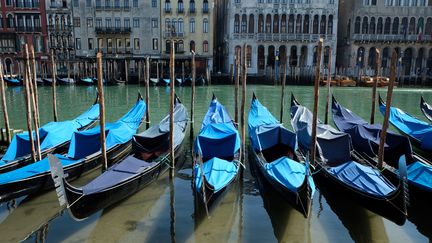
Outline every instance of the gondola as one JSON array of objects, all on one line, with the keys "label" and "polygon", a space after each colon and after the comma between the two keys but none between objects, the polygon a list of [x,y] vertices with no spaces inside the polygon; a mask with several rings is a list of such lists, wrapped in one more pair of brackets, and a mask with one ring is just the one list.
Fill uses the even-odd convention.
[{"label": "gondola", "polygon": [[194,160],[194,189],[198,196],[200,204],[209,209],[213,208],[222,196],[234,183],[237,179],[240,172],[241,164],[239,160],[240,154],[240,138],[236,126],[223,105],[219,103],[214,95],[204,118],[200,132],[194,143],[194,150],[193,154]]},{"label": "gondola", "polygon": [[61,78],[57,77],[57,82],[60,84],[67,85],[71,85],[75,84],[75,80],[72,78]]},{"label": "gondola", "polygon": [[43,78],[38,77],[37,79],[36,77],[36,84],[39,85],[43,85],[44,83],[42,79]]},{"label": "gondola", "polygon": [[150,78],[150,85],[152,86],[156,86],[158,82],[158,79],[156,78]]},{"label": "gondola", "polygon": [[18,79],[16,78],[8,78],[4,77],[3,79],[9,87],[10,86],[20,86],[24,84]]},{"label": "gondola", "polygon": [[126,82],[125,80],[121,80],[114,78],[113,77],[109,83],[109,85],[122,85],[126,83]]},{"label": "gondola", "polygon": [[[65,152],[70,142],[73,133],[81,130],[85,130],[94,125],[97,121],[99,117],[99,112],[98,97],[89,109],[79,116],[72,120],[59,122],[51,122],[39,128],[40,144],[41,155],[44,157],[49,153],[61,153]],[[0,161],[0,173],[4,173],[27,165],[32,162],[31,151],[28,132],[23,132],[14,136],[6,152]]]},{"label": "gondola", "polygon": [[[432,168],[431,163],[414,152],[413,153],[409,139],[405,136],[388,131],[386,138],[386,144],[384,152],[384,159],[386,163],[383,172],[389,179],[395,183],[399,180],[399,167],[398,163],[401,158],[406,161],[408,178],[407,179],[410,196],[411,201],[416,202],[420,200],[427,200],[432,202]],[[369,124],[364,120],[338,103],[333,96],[332,103],[332,110],[334,123],[338,129],[349,134],[352,139],[354,149],[363,155],[373,158],[377,157],[382,125],[373,124]]]},{"label": "gondola", "polygon": [[78,79],[76,84],[81,85],[87,86],[91,86],[94,85],[94,81],[92,77],[86,77]]},{"label": "gondola", "polygon": [[[100,127],[98,126],[88,130],[73,133],[69,148],[67,154],[55,154],[63,166],[68,181],[75,179],[90,170],[100,165],[101,161]],[[0,202],[5,201],[22,196],[37,193],[41,191],[51,189],[54,185],[50,174],[48,158],[44,159],[7,173],[0,174]],[[107,157],[110,163],[115,163],[125,158],[130,153],[132,137],[141,124],[145,113],[146,106],[140,94],[138,100],[131,110],[116,122],[105,124]]]},{"label": "gondola", "polygon": [[429,121],[430,122],[432,122],[432,106],[431,106],[424,100],[423,96],[421,96],[421,100],[420,105],[421,110],[424,115]]},{"label": "gondola", "polygon": [[160,78],[160,80],[158,81],[156,85],[159,86],[169,86],[170,84],[170,79],[168,78]]},{"label": "gondola", "polygon": [[[417,118],[405,112],[398,108],[394,107],[390,107],[390,113],[389,122],[401,133],[407,136],[413,145],[418,148],[428,153],[432,153],[432,125]],[[380,95],[379,95],[379,105],[380,111],[384,116],[385,112],[386,106]]]},{"label": "gondola", "polygon": [[[48,85],[52,86],[53,80],[52,82],[52,78],[44,78],[42,79],[45,85]],[[56,84],[58,85],[57,82]]]},{"label": "gondola", "polygon": [[251,144],[251,153],[253,157],[252,161],[264,179],[289,202],[295,208],[302,213],[307,218],[309,214],[313,195],[315,191],[315,185],[309,170],[309,164],[302,160],[304,156],[298,155],[296,134],[285,128],[259,101],[253,93],[251,108],[248,119],[249,133]]},{"label": "gondola", "polygon": [[[132,154],[125,159],[109,168],[109,169],[89,183],[79,188],[73,186],[66,181],[63,177],[62,167],[58,158],[50,155],[50,159],[51,172],[56,184],[63,188],[56,191],[64,191],[66,196],[67,203],[69,211],[75,219],[81,220],[100,210],[113,204],[133,194],[155,180],[168,169],[171,162],[169,158],[170,140],[169,125],[170,117],[169,113],[159,124],[151,127],[142,133],[134,136],[132,143]],[[174,145],[177,155],[184,139],[187,125],[188,115],[185,106],[176,98],[174,113]]]},{"label": "gondola", "polygon": [[[401,160],[399,165],[401,178],[399,184],[396,186],[384,177],[375,166],[376,162],[369,158],[360,156],[356,151],[352,149],[350,134],[338,131],[332,127],[324,124],[318,120],[316,130],[317,137],[316,156],[315,161],[311,161],[313,169],[319,183],[328,188],[331,188],[345,197],[350,198],[374,212],[402,226],[406,220],[407,214],[407,189],[405,185],[406,172],[405,161]],[[305,107],[300,105],[292,94],[291,103],[291,119],[292,125],[297,134],[300,149],[304,154],[310,150],[311,142],[312,118],[312,113]]]}]

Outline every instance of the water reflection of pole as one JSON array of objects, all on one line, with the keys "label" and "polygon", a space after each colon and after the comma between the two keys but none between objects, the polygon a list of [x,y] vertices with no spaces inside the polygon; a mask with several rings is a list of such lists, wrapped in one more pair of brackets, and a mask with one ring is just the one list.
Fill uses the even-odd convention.
[{"label": "water reflection of pole", "polygon": [[150,74],[150,57],[148,56],[147,55],[146,59],[145,76],[144,74],[146,81],[146,103],[147,107],[146,112],[146,129],[148,129],[150,125],[150,102],[149,95]]},{"label": "water reflection of pole", "polygon": [[376,103],[376,93],[378,80],[379,76],[380,64],[380,53],[378,49],[374,49],[376,50],[376,55],[375,72],[376,72],[375,79],[373,80],[372,99],[372,104],[370,122],[372,124],[374,124],[374,119]]},{"label": "water reflection of pole", "polygon": [[328,64],[328,73],[326,98],[325,115],[325,124],[328,124],[328,118],[329,104],[330,94],[331,76],[332,56],[332,50],[330,47],[328,50],[328,59],[329,57]]},{"label": "water reflection of pole", "polygon": [[35,146],[33,137],[32,126],[31,119],[32,121],[31,108],[31,98],[30,85],[29,83],[31,78],[30,77],[30,73],[27,68],[29,65],[28,61],[29,57],[28,52],[28,48],[27,44],[23,45],[24,49],[23,58],[25,63],[24,68],[24,77],[25,93],[27,121],[27,126],[30,140],[31,152],[32,159],[35,163],[36,159]]},{"label": "water reflection of pole", "polygon": [[283,123],[284,107],[284,98],[285,92],[286,76],[287,75],[286,68],[286,62],[283,66],[283,75],[282,82],[281,99],[280,116],[280,123]]},{"label": "water reflection of pole", "polygon": [[195,92],[195,88],[196,72],[195,53],[192,49],[191,54],[192,52],[192,77],[191,84],[192,88],[191,95],[191,115],[190,120],[191,124],[190,131],[190,138],[193,139],[194,135],[194,114]]},{"label": "water reflection of pole", "polygon": [[170,180],[170,228],[171,242],[175,243],[176,241],[176,234],[175,227],[176,221],[175,202],[175,193],[174,180]]},{"label": "water reflection of pole", "polygon": [[3,64],[0,59],[0,84],[2,100],[2,105],[3,113],[5,124],[6,134],[7,138],[6,140],[8,143],[9,144],[11,139],[10,132],[9,120],[7,106],[5,94],[5,87],[4,83],[5,83],[3,76]]},{"label": "water reflection of pole", "polygon": [[48,231],[48,223],[44,225],[37,231],[35,239],[36,243],[42,242],[41,243],[45,242],[47,237]]},{"label": "water reflection of pole", "polygon": [[318,43],[317,54],[317,63],[315,76],[314,91],[314,101],[313,110],[312,131],[312,140],[310,150],[311,148],[311,161],[315,163],[316,155],[316,148],[317,122],[318,104],[319,90],[320,70],[321,60],[321,56],[323,43],[323,39],[321,37]]}]

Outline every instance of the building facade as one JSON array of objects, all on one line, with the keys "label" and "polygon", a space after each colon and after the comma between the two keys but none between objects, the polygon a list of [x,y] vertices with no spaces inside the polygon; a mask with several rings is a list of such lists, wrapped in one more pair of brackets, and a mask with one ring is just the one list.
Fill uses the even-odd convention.
[{"label": "building facade", "polygon": [[161,46],[160,39],[160,30],[161,26],[159,16],[160,2],[157,0],[141,1],[137,0],[72,0],[73,23],[74,29],[76,59],[83,61],[94,61],[95,56],[98,51],[102,51],[104,59],[108,61],[110,65],[115,67],[115,78],[127,79],[128,76],[137,76],[138,66],[138,60],[141,61],[148,55],[153,59],[159,59]]},{"label": "building facade", "polygon": [[[228,16],[226,25],[227,31],[224,38],[225,48],[224,52],[225,58],[225,68],[224,72],[228,72],[230,68],[235,62],[235,55],[237,49],[243,51],[246,43],[248,74],[255,75],[277,75],[281,64],[286,63],[292,71],[297,73],[310,72],[316,64],[317,44],[320,37],[324,38],[323,56],[324,66],[328,65],[329,49],[336,50],[337,39],[338,5],[338,0],[253,0],[249,1],[243,0],[229,1],[227,8]],[[333,61],[336,56],[336,51],[332,51]],[[332,70],[336,67],[332,61]]]},{"label": "building facade", "polygon": [[190,68],[191,50],[195,51],[196,55],[196,61],[197,75],[203,75],[206,69],[212,70],[213,64],[214,23],[214,4],[212,0],[161,0],[161,12],[162,58],[168,60],[169,56],[171,41],[175,40],[175,53],[177,62],[176,65],[176,71],[184,65],[187,73],[190,73]]},{"label": "building facade", "polygon": [[16,75],[21,73],[22,68],[23,44],[27,44],[34,47],[36,59],[36,66],[37,70],[41,70],[48,60],[47,35],[47,29],[45,5],[45,1],[33,0],[0,0],[1,9],[0,16],[0,56],[5,66],[5,71],[7,75],[11,74]]},{"label": "building facade", "polygon": [[368,75],[373,75],[376,61],[376,49],[381,53],[381,66],[383,75],[389,76],[390,61],[392,53],[395,50],[398,56],[397,73],[400,82],[407,84],[417,84],[431,81],[432,77],[432,0],[385,0],[381,1],[373,0],[341,0],[339,10],[339,41],[337,66],[348,71],[348,74],[353,76]]},{"label": "building facade", "polygon": [[46,15],[48,26],[48,43],[50,54],[52,50],[56,57],[57,62],[57,73],[60,75],[66,75],[70,74],[71,68],[71,61],[74,60],[75,53],[73,32],[72,17],[72,13],[71,2],[67,0],[45,0],[46,10]]}]

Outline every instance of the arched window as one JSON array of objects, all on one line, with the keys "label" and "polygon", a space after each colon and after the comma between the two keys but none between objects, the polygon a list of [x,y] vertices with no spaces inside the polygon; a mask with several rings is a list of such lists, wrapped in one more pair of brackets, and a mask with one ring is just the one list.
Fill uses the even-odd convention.
[{"label": "arched window", "polygon": [[246,61],[247,67],[251,67],[252,55],[252,48],[249,44],[246,49]]},{"label": "arched window", "polygon": [[193,18],[192,17],[189,21],[189,32],[191,33],[195,33],[195,19]]},{"label": "arched window", "polygon": [[188,10],[192,13],[196,12],[195,11],[195,1],[194,0],[190,0],[189,6],[190,10]]},{"label": "arched window", "polygon": [[415,21],[416,21],[414,17],[411,17],[409,24],[409,29],[408,33],[411,35],[416,33],[416,25]]},{"label": "arched window", "polygon": [[287,22],[286,14],[282,14],[281,19],[281,33],[287,33],[287,25],[286,20]]},{"label": "arched window", "polygon": [[179,13],[183,13],[184,11],[184,7],[183,0],[178,0],[178,11]]},{"label": "arched window", "polygon": [[10,14],[8,14],[7,17],[7,28],[14,28],[14,20],[12,15]]},{"label": "arched window", "polygon": [[426,35],[431,35],[432,33],[432,18],[430,17],[429,17],[426,22],[425,30],[424,31]]},{"label": "arched window", "polygon": [[185,52],[184,51],[184,44],[183,40],[179,40],[175,42],[175,46],[176,50],[174,51],[181,53]]},{"label": "arched window", "polygon": [[329,35],[333,34],[333,15],[329,15],[328,22],[327,30],[327,34],[331,34]]},{"label": "arched window", "polygon": [[375,18],[373,17],[371,17],[370,21],[369,30],[369,34],[375,34]]},{"label": "arched window", "polygon": [[289,15],[288,24],[288,33],[294,33],[294,15],[292,14]]},{"label": "arched window", "polygon": [[402,19],[400,31],[400,34],[405,35],[408,33],[408,19],[409,18],[406,17],[402,18]]},{"label": "arched window", "polygon": [[388,16],[385,20],[384,30],[384,34],[390,34],[391,28],[391,18],[389,17]]},{"label": "arched window", "polygon": [[275,14],[273,18],[273,33],[279,33],[279,15]]},{"label": "arched window", "polygon": [[397,17],[395,17],[393,21],[392,30],[392,34],[397,35],[399,31],[399,18]]},{"label": "arched window", "polygon": [[364,16],[366,17],[363,17],[362,28],[362,34],[368,34],[368,17]]},{"label": "arched window", "polygon": [[271,33],[271,15],[269,14],[267,14],[266,19],[266,33]]},{"label": "arched window", "polygon": [[240,31],[240,16],[237,14],[235,14],[234,23],[234,33],[239,33]]},{"label": "arched window", "polygon": [[242,15],[241,24],[241,33],[246,33],[247,31],[247,18],[246,14],[244,14]]},{"label": "arched window", "polygon": [[195,43],[192,39],[192,41],[190,41],[190,49],[191,53],[193,50],[195,53]]},{"label": "arched window", "polygon": [[168,19],[165,19],[165,30],[168,34],[171,30],[171,23],[170,19],[166,18]]},{"label": "arched window", "polygon": [[258,51],[257,60],[258,68],[259,70],[263,70],[265,67],[265,53],[264,55],[265,50],[264,46],[260,45],[258,47]]},{"label": "arched window", "polygon": [[258,18],[258,33],[264,33],[264,18],[262,14],[260,14]]},{"label": "arched window", "polygon": [[298,33],[301,33],[302,19],[302,15],[298,14],[296,20],[296,31],[294,32]]},{"label": "arched window", "polygon": [[303,22],[303,33],[307,34],[308,32],[309,34],[309,15],[306,14],[304,17]]},{"label": "arched window", "polygon": [[417,28],[416,29],[416,33],[419,34],[424,31],[424,18],[422,17],[421,16],[418,20]]},{"label": "arched window", "polygon": [[177,33],[183,33],[184,31],[184,22],[182,18],[181,17],[178,21]]},{"label": "arched window", "polygon": [[208,33],[209,31],[209,23],[207,18],[204,18],[203,23],[203,33]]},{"label": "arched window", "polygon": [[360,34],[360,25],[361,19],[358,15],[358,17],[356,17],[355,21],[354,30],[354,34]]},{"label": "arched window", "polygon": [[3,28],[3,18],[1,14],[0,17],[0,28]]},{"label": "arched window", "polygon": [[319,16],[317,15],[315,15],[313,21],[313,34],[318,34],[319,26]]},{"label": "arched window", "polygon": [[171,27],[170,31],[173,33],[177,33],[177,28],[176,30],[177,26],[177,21],[176,19],[172,19],[171,23]]},{"label": "arched window", "polygon": [[383,32],[383,24],[382,19],[380,16],[378,19],[376,31],[376,34],[382,34]]},{"label": "arched window", "polygon": [[254,15],[252,14],[250,14],[249,17],[248,29],[248,33],[252,33],[256,32],[254,30]]},{"label": "arched window", "polygon": [[[170,0],[165,0],[165,10],[166,12],[170,12],[171,11],[171,7]],[[116,6],[117,8],[117,3]]]},{"label": "arched window", "polygon": [[326,34],[326,21],[327,23],[326,16],[324,15],[321,16],[320,29],[320,34]]}]

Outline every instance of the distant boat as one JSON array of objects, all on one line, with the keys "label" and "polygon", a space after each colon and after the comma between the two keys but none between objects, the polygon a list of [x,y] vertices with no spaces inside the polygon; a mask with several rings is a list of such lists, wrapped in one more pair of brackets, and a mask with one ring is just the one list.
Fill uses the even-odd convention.
[{"label": "distant boat", "polygon": [[75,84],[75,80],[72,78],[57,78],[57,82],[59,82],[61,84],[70,85]]},{"label": "distant boat", "polygon": [[[44,159],[12,171],[0,174],[0,201],[5,201],[22,196],[36,193],[53,188],[54,184],[50,174],[50,170],[48,158]],[[60,160],[65,172],[68,181],[75,179],[84,173],[100,165],[101,161],[100,126],[84,131],[74,132],[71,139],[68,154],[54,154]],[[113,164],[125,158],[130,152],[132,138],[141,124],[145,113],[146,106],[140,94],[138,99],[134,106],[121,118],[117,122],[105,124],[106,134],[106,145],[108,162]]]},{"label": "distant boat", "polygon": [[20,86],[24,84],[18,79],[16,78],[7,78],[5,77],[3,78],[7,85],[10,86]]},{"label": "distant boat", "polygon": [[421,97],[421,99],[420,106],[421,110],[424,115],[429,121],[430,122],[432,122],[432,106],[427,103],[424,99],[422,95]]},{"label": "distant boat", "polygon": [[43,82],[42,78],[38,77],[37,79],[36,77],[36,81],[37,85],[43,85],[44,84],[44,80]]},{"label": "distant boat", "polygon": [[[44,78],[42,79],[45,85],[50,85],[51,87],[53,83],[52,78]],[[58,85],[58,83],[55,84]]]},{"label": "distant boat", "polygon": [[[96,123],[99,117],[99,112],[98,97],[89,109],[79,116],[72,120],[59,122],[51,122],[39,128],[41,150],[41,154],[44,158],[49,153],[61,153],[65,151],[69,145],[72,134],[76,131],[85,130],[87,129]],[[4,173],[26,165],[32,163],[28,132],[23,132],[14,136],[4,155],[0,161],[0,173]]]},{"label": "distant boat", "polygon": [[77,84],[80,85],[90,86],[94,85],[94,81],[92,77],[83,77],[85,78],[81,78],[77,80]]},{"label": "distant boat", "polygon": [[125,80],[121,80],[114,78],[107,84],[112,85],[123,85],[127,82]]},{"label": "distant boat", "polygon": [[284,198],[295,208],[302,213],[305,217],[309,217],[313,195],[315,191],[315,185],[311,175],[308,162],[303,160],[305,156],[301,156],[300,152],[297,148],[297,135],[285,128],[259,101],[254,93],[248,119],[249,133],[251,144],[251,150],[253,158],[251,162],[258,170],[261,176]]},{"label": "distant boat", "polygon": [[[50,159],[51,171],[54,180],[58,180],[58,184],[65,190],[69,212],[77,219],[83,219],[98,211],[134,194],[145,186],[154,181],[169,168],[171,162],[169,158],[170,144],[170,140],[169,125],[170,117],[168,114],[160,123],[151,127],[142,133],[134,136],[132,154],[117,164],[114,165],[102,174],[87,184],[81,187],[75,187],[70,184],[63,178],[62,173],[56,174],[63,170],[57,158],[53,157],[57,162]],[[185,106],[180,101],[177,97],[174,112],[174,144],[176,156],[179,155],[181,145],[184,139],[187,126],[188,115]],[[58,195],[60,199],[62,195]]]},{"label": "distant boat", "polygon": [[154,86],[158,83],[158,79],[156,78],[150,78],[150,83],[153,87]]},{"label": "distant boat", "polygon": [[194,189],[200,197],[198,202],[211,209],[221,197],[233,184],[237,179],[241,169],[241,164],[239,160],[240,156],[240,138],[236,126],[223,105],[219,103],[213,94],[212,101],[204,118],[200,133],[196,138],[194,144]]}]

